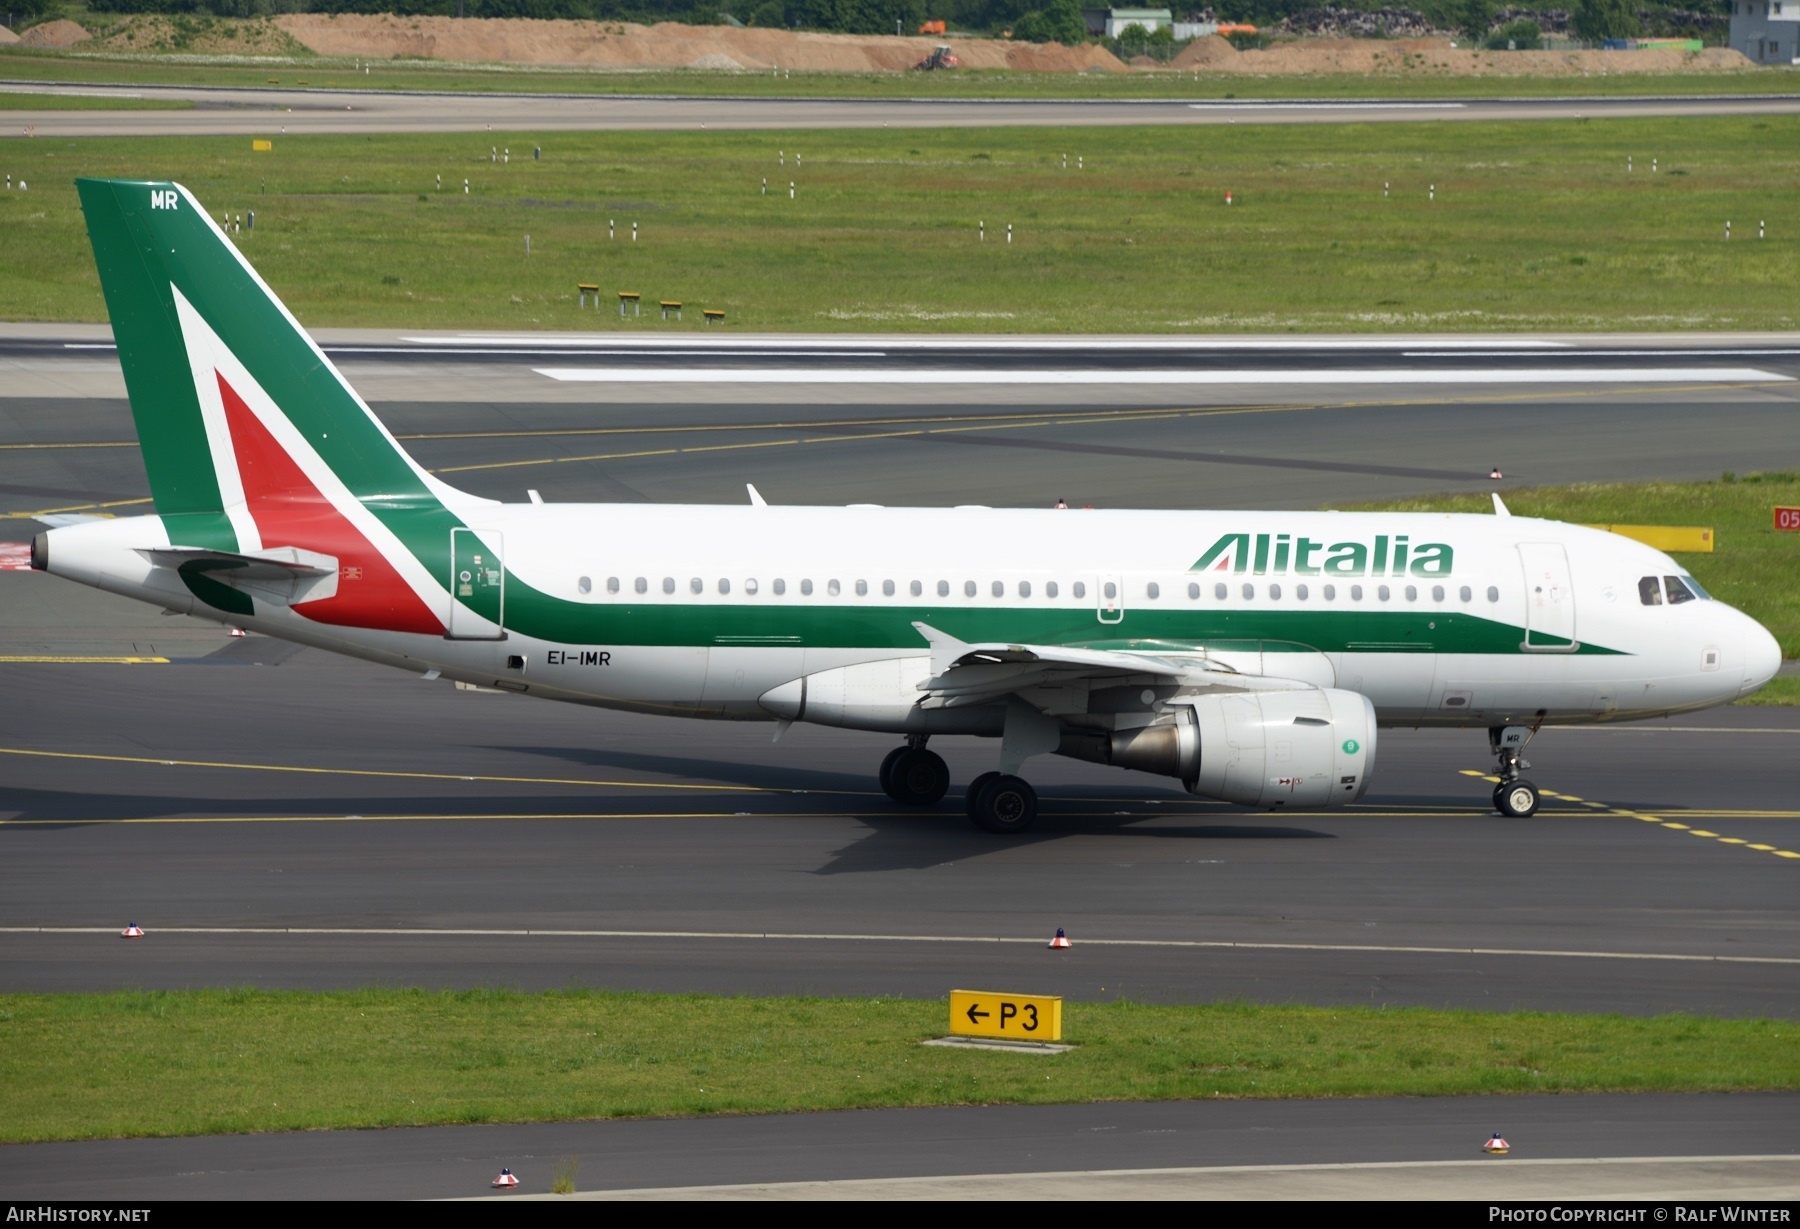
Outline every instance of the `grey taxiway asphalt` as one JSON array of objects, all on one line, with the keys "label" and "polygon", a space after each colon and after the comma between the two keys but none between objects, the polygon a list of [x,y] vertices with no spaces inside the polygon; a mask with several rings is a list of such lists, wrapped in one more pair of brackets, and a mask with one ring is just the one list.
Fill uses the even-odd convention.
[{"label": "grey taxiway asphalt", "polygon": [[[1547,731],[1531,749],[1535,779],[1557,793],[1530,822],[1486,813],[1482,734],[1384,732],[1373,794],[1349,813],[1271,817],[1198,803],[1163,781],[1052,759],[1032,765],[1046,802],[1041,831],[1011,842],[978,834],[956,811],[896,812],[871,782],[887,739],[800,727],[772,746],[766,728],[620,716],[474,692],[176,619],[30,572],[0,570],[0,834],[8,867],[0,907],[0,986],[15,990],[187,985],[562,984],[772,993],[940,995],[957,983],[1025,985],[1078,998],[1288,1001],[1800,1017],[1800,834],[1790,781],[1800,721],[1790,710],[1739,708],[1621,729]],[[1331,386],[1256,394],[1233,386],[1086,390],[1031,414],[975,388],[891,384],[862,404],[824,386],[739,405],[722,385],[558,385],[505,355],[455,366],[343,357],[407,447],[459,484],[505,498],[741,501],[747,479],[779,501],[1301,507],[1420,491],[1608,478],[1686,477],[1764,468],[1797,454],[1791,355],[1654,358],[1633,384]],[[1526,1118],[1494,1122],[1491,1102],[940,1111],[746,1123],[622,1124],[67,1146],[0,1150],[9,1194],[100,1193],[94,1174],[116,1171],[121,1194],[476,1194],[498,1163],[545,1174],[552,1155],[586,1155],[582,1186],[626,1187],[1130,1168],[1458,1160],[1490,1130],[1529,1120],[1547,1157],[1771,1155],[1792,1098],[1507,1101]],[[23,543],[45,508],[143,510],[146,487],[106,352],[15,353],[0,410],[0,539]],[[1800,1190],[1789,1160],[1765,1172],[1680,1169],[1686,1190]],[[1658,380],[1657,364],[1756,363],[1770,379]],[[1533,1190],[1645,1191],[1642,1178],[1565,1169]],[[943,739],[958,783],[989,767],[991,746]],[[79,654],[169,658],[168,664],[71,664]],[[1424,1170],[1356,1180],[1431,1190]],[[1330,1142],[1362,1122],[1379,1146]],[[1069,953],[1043,948],[1057,925],[1076,938]],[[1013,1141],[986,1151],[965,1145],[970,1132]],[[132,920],[151,933],[136,944],[115,937]]]},{"label": "grey taxiway asphalt", "polygon": [[1800,94],[1687,97],[1266,101],[1242,100],[1003,100],[716,98],[627,95],[475,94],[328,89],[76,85],[0,80],[0,92],[63,93],[173,100],[193,105],[191,110],[8,112],[5,133],[49,136],[272,135],[306,133],[621,130],[740,130],[800,128],[1174,125],[1196,127],[1232,124],[1344,123],[1787,114],[1800,109]]}]

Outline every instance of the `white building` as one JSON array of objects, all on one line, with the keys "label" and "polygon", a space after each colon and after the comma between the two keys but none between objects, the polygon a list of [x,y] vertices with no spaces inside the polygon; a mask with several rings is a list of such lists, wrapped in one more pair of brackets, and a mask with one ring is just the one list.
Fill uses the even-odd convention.
[{"label": "white building", "polygon": [[1800,64],[1800,0],[1732,0],[1729,45],[1756,63]]}]

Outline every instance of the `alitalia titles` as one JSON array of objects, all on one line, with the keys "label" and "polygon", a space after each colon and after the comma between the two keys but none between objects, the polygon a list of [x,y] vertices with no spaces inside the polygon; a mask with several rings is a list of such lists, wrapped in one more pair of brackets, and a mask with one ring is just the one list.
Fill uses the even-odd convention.
[{"label": "alitalia titles", "polygon": [[1191,571],[1227,571],[1238,574],[1340,577],[1445,577],[1453,571],[1453,548],[1445,543],[1412,543],[1408,534],[1375,535],[1372,543],[1357,541],[1334,542],[1287,534],[1222,534],[1192,566]]}]

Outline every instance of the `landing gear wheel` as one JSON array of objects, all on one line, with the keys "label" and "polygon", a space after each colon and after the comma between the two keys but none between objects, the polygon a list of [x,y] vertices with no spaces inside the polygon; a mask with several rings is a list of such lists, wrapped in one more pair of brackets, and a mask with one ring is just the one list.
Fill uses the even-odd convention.
[{"label": "landing gear wheel", "polygon": [[903,745],[890,751],[881,763],[878,773],[878,777],[882,790],[897,801],[901,800],[895,794],[892,782],[892,774],[894,766],[899,759],[911,749]]},{"label": "landing gear wheel", "polygon": [[965,805],[970,820],[978,822],[977,805],[981,794],[987,785],[1001,776],[998,772],[991,771],[978,776],[968,784],[965,794]]},{"label": "landing gear wheel", "polygon": [[1494,791],[1494,808],[1506,816],[1520,818],[1530,817],[1537,812],[1540,802],[1540,793],[1536,785],[1520,779],[1500,784]]},{"label": "landing gear wheel", "polygon": [[990,832],[1008,835],[1022,833],[1033,825],[1037,812],[1037,795],[1029,783],[1015,776],[999,774],[985,784],[975,802],[974,819],[977,825]]},{"label": "landing gear wheel", "polygon": [[946,762],[935,753],[921,748],[902,747],[888,768],[886,786],[891,797],[904,805],[928,807],[934,805],[943,798],[950,784],[950,774]]}]

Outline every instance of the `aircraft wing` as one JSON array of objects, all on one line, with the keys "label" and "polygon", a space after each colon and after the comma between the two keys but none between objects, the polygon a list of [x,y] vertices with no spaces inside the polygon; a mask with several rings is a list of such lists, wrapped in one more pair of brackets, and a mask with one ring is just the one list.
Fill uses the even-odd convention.
[{"label": "aircraft wing", "polygon": [[949,708],[982,704],[1020,693],[1076,686],[1165,685],[1193,680],[1196,675],[1214,672],[1227,676],[1233,672],[1198,658],[1179,659],[1152,654],[1053,646],[997,643],[966,643],[922,622],[913,625],[932,646],[932,676],[917,685],[925,693],[924,708]]}]

